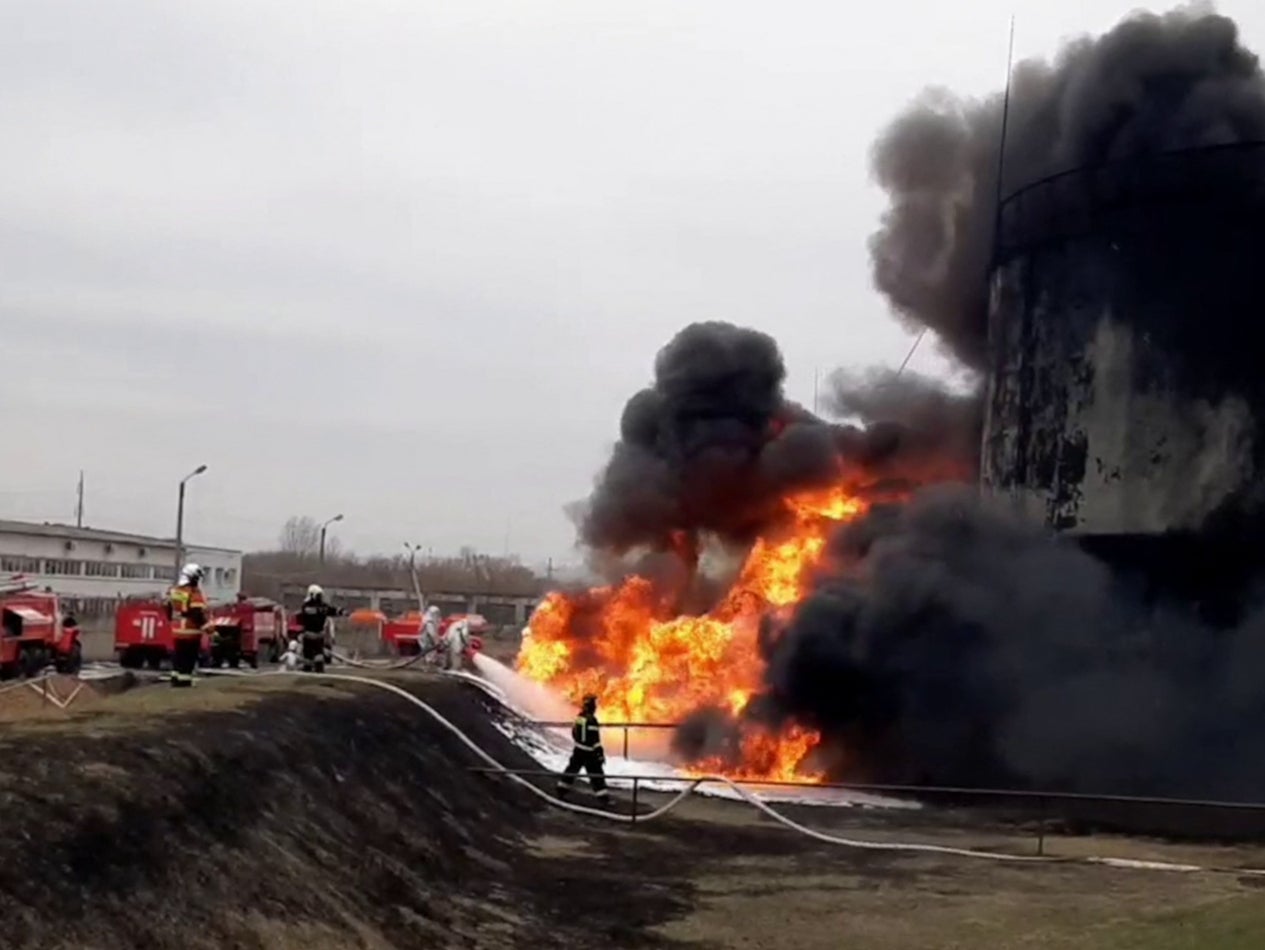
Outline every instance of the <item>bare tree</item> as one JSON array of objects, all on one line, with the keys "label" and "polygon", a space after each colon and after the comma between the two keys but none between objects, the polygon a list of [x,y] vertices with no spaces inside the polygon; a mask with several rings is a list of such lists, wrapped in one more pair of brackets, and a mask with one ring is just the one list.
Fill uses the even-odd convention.
[{"label": "bare tree", "polygon": [[320,542],[320,525],[310,516],[292,516],[285,522],[279,540],[281,551],[302,556],[313,556],[318,553]]}]

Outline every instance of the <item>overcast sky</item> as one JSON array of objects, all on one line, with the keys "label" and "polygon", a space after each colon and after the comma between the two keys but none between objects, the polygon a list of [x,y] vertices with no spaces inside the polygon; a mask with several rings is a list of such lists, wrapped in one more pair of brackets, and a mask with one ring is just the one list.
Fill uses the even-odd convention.
[{"label": "overcast sky", "polygon": [[[1016,56],[1052,53],[1062,36],[1106,29],[1135,4],[1112,2],[739,2],[735,0],[342,0],[4,0],[0,6],[0,405],[4,414],[0,516],[71,521],[78,469],[87,469],[87,522],[95,526],[171,534],[178,479],[204,461],[210,470],[191,484],[187,514],[190,540],[250,548],[271,545],[289,514],[346,515],[336,534],[356,550],[396,552],[405,539],[448,553],[464,544],[532,559],[575,559],[563,504],[585,495],[614,438],[623,401],[648,381],[655,352],[687,321],[719,318],[760,328],[779,339],[788,365],[790,396],[811,403],[815,369],[901,362],[911,342],[871,287],[866,246],[884,203],[869,178],[868,151],[879,129],[928,84],[980,95],[1003,83],[1008,14],[1017,12]],[[1239,21],[1249,47],[1265,51],[1265,3],[1245,0],[1218,6]],[[929,345],[912,364],[929,373],[945,368]]]}]

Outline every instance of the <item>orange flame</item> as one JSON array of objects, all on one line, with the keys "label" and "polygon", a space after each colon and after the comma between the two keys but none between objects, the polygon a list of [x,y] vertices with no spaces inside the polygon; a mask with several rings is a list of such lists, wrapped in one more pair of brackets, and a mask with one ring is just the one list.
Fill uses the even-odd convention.
[{"label": "orange flame", "polygon": [[[819,563],[830,531],[838,522],[850,520],[863,511],[863,503],[840,488],[795,495],[784,500],[791,526],[783,533],[756,541],[726,596],[707,615],[671,615],[651,582],[635,575],[615,587],[599,588],[580,595],[549,593],[534,613],[516,665],[520,673],[550,686],[576,701],[585,693],[597,694],[605,721],[676,723],[699,708],[720,708],[737,717],[761,686],[764,664],[756,644],[761,617],[774,609],[789,607],[802,599],[812,568]],[[742,730],[740,766],[712,758],[692,763],[692,770],[754,780],[820,780],[809,759],[821,736],[809,730],[791,726],[779,733],[748,725]]]}]

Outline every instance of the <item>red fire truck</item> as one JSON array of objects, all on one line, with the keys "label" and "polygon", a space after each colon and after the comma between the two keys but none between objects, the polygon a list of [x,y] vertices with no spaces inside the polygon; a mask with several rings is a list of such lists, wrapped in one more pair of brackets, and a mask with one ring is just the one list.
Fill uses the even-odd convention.
[{"label": "red fire truck", "polygon": [[34,677],[51,665],[60,673],[76,674],[82,665],[82,645],[76,623],[64,614],[58,595],[47,589],[37,590],[36,585],[19,576],[0,577],[0,678],[7,679],[17,676]]},{"label": "red fire truck", "polygon": [[224,663],[231,667],[237,667],[243,659],[252,667],[257,667],[261,659],[267,662],[277,662],[284,647],[281,637],[287,626],[284,608],[268,598],[254,598],[240,595],[234,603],[211,608],[216,635],[211,646],[211,666],[218,666]]},{"label": "red fire truck", "polygon": [[[122,603],[115,614],[115,652],[121,666],[131,669],[147,666],[151,669],[158,669],[171,659],[174,646],[172,622],[167,615],[165,604],[160,601],[139,600]],[[210,633],[203,633],[201,651],[204,664],[209,662],[211,643]]]}]

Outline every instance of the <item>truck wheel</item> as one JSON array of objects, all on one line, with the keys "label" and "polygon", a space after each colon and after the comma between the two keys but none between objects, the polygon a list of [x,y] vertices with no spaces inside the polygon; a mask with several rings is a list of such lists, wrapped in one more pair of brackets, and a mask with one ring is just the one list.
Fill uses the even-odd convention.
[{"label": "truck wheel", "polygon": [[120,653],[119,660],[120,666],[126,669],[137,669],[141,667],[144,659],[140,652],[134,648],[129,648],[124,650]]},{"label": "truck wheel", "polygon": [[227,659],[227,664],[229,668],[234,669],[240,668],[241,658],[240,654],[234,651],[228,654]]},{"label": "truck wheel", "polygon": [[[162,666],[162,655],[156,652],[150,652],[145,658],[145,665],[148,669],[156,671],[160,670]],[[137,666],[141,665],[138,661]]]},{"label": "truck wheel", "polygon": [[58,672],[68,675],[76,675],[82,670],[82,642],[76,641],[67,655],[56,664]]},{"label": "truck wheel", "polygon": [[21,651],[19,658],[19,664],[23,678],[34,678],[40,675],[48,663],[47,656],[44,650],[32,648]]},{"label": "truck wheel", "polygon": [[258,669],[259,665],[259,655],[257,651],[248,655],[248,664],[251,669]]}]

